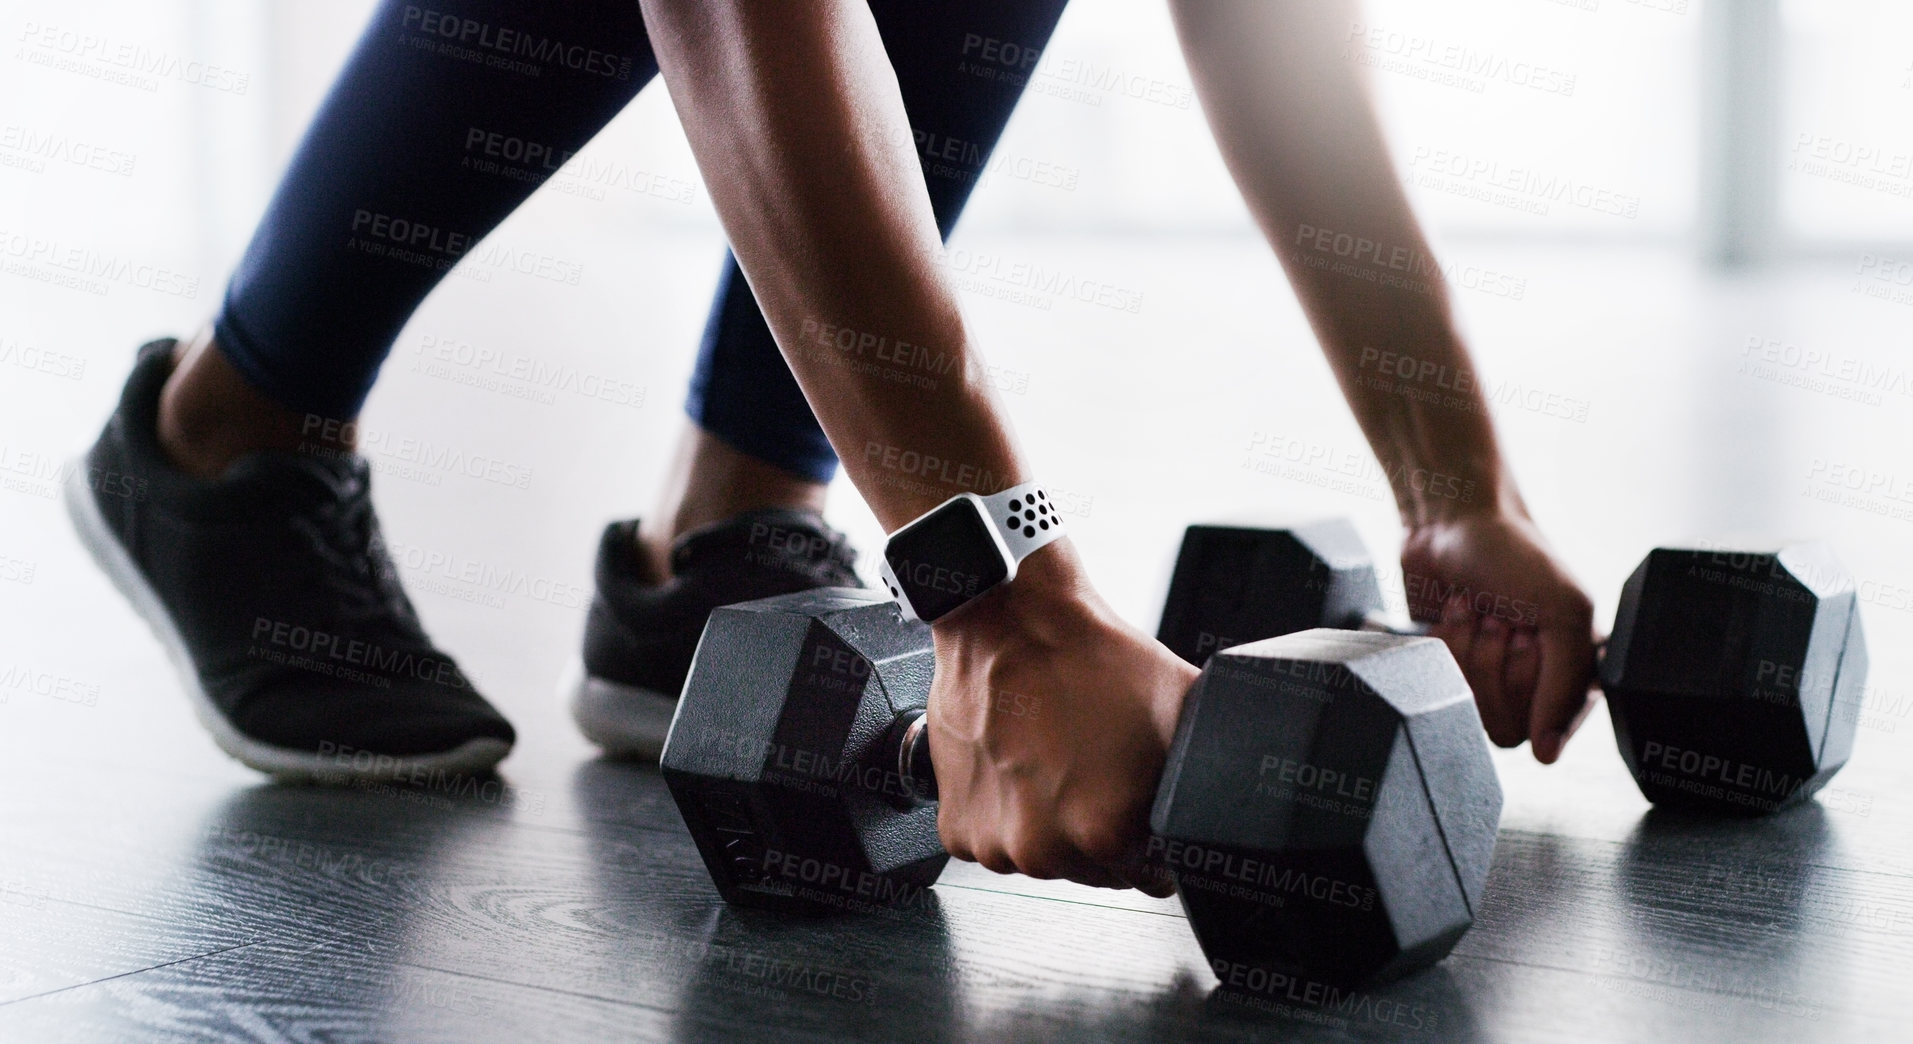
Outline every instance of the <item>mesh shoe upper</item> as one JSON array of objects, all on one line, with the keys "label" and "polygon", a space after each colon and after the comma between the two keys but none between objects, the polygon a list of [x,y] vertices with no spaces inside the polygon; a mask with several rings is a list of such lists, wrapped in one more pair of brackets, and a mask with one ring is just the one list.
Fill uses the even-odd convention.
[{"label": "mesh shoe upper", "polygon": [[232,725],[252,740],[300,751],[362,750],[401,756],[441,752],[480,737],[512,742],[513,728],[472,687],[453,660],[431,644],[398,581],[370,501],[370,468],[357,454],[316,455],[270,452],[249,455],[216,481],[199,481],[175,469],[163,455],[156,437],[157,399],[170,370],[170,340],[144,346],[118,408],[86,459],[88,486],[105,522],[156,594],[187,648],[205,696]]},{"label": "mesh shoe upper", "polygon": [[843,534],[826,525],[817,513],[790,509],[769,509],[746,513],[681,536],[671,549],[672,580],[655,584],[636,548],[637,520],[613,523],[602,532],[595,568],[596,591],[587,617],[583,659],[590,676],[673,696],[680,692],[707,618],[719,606],[813,588],[831,586],[864,587],[854,572],[856,554]]}]

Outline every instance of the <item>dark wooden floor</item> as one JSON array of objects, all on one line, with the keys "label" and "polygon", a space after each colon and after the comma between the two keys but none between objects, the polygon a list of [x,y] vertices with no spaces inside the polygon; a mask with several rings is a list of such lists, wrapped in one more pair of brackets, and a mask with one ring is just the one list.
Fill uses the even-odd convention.
[{"label": "dark wooden floor", "polygon": [[[1529,276],[1534,292],[1520,307],[1464,300],[1490,371],[1593,402],[1586,423],[1512,409],[1501,415],[1529,500],[1610,615],[1618,582],[1652,542],[1740,528],[1826,535],[1858,575],[1876,665],[1855,761],[1814,805],[1752,824],[1688,821],[1652,814],[1624,774],[1600,714],[1551,770],[1514,751],[1496,755],[1508,805],[1479,924],[1435,969],[1379,991],[1263,1010],[1220,999],[1175,904],[952,867],[927,908],[863,919],[797,922],[725,909],[714,894],[654,771],[595,761],[552,695],[578,636],[576,599],[470,584],[459,570],[415,565],[431,553],[569,586],[585,584],[593,528],[647,498],[669,428],[682,359],[633,371],[658,402],[641,414],[546,409],[390,366],[372,422],[536,465],[534,490],[382,478],[379,502],[429,624],[522,728],[501,782],[466,793],[273,787],[221,757],[193,722],[159,649],[77,550],[53,501],[13,463],[0,522],[0,1040],[503,1041],[605,1039],[744,1041],[1863,1041],[1913,1038],[1913,789],[1907,713],[1913,706],[1913,554],[1905,520],[1878,505],[1824,498],[1828,461],[1891,474],[1909,439],[1905,406],[1857,404],[1742,372],[1741,345],[1760,334],[1903,361],[1904,307],[1852,295],[1844,269],[1786,274],[1769,283],[1711,285],[1667,257],[1549,253],[1490,259]],[[1195,515],[1352,512],[1377,543],[1388,535],[1388,505],[1332,469],[1265,474],[1244,467],[1243,447],[1256,431],[1277,430],[1336,449],[1359,447],[1292,309],[1254,288],[1274,272],[1256,244],[1027,247],[1045,257],[1111,251],[1161,307],[1140,317],[1035,314],[977,300],[983,327],[1042,336],[996,338],[1031,390],[1008,404],[1059,486],[1077,491],[1079,542],[1120,610],[1149,627],[1177,526]],[[62,333],[76,306],[50,299],[26,320],[92,364],[84,381],[0,380],[0,434],[11,462],[80,446],[113,395],[133,336],[114,327]],[[454,337],[530,340],[517,305],[456,285],[420,321]],[[1291,348],[1231,347],[1195,371],[1138,369],[1173,335],[1222,345],[1234,330]],[[1187,402],[1184,413],[1082,439],[1074,428],[1130,401]],[[696,268],[702,245],[655,262],[654,285]],[[869,546],[869,522],[841,497],[838,510]],[[554,354],[587,363],[599,347],[566,341]]]},{"label": "dark wooden floor", "polygon": [[[1849,816],[1904,838],[1906,824],[1840,798],[1756,824],[1689,822],[1649,815],[1593,818],[1573,832],[1518,817],[1503,832],[1480,923],[1443,966],[1385,989],[1256,1011],[1217,996],[1174,905],[952,868],[929,908],[859,919],[799,922],[729,910],[716,901],[654,771],[587,761],[555,792],[513,789],[495,798],[231,784],[74,757],[56,763],[10,748],[5,773],[0,1039],[279,1040],[671,1039],[676,1040],[1193,1040],[1886,1039],[1905,1026],[1913,917],[1906,866],[1858,868],[1837,841]],[[1589,772],[1551,789],[1568,806],[1626,799]]]}]

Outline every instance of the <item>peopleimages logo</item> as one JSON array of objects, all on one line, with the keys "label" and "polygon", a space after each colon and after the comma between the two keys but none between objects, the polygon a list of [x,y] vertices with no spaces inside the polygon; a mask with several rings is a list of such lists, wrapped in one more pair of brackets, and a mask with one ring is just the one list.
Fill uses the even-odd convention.
[{"label": "peopleimages logo", "polygon": [[302,444],[300,452],[327,460],[350,456],[352,452],[339,447],[356,441],[361,453],[400,477],[438,485],[444,474],[457,474],[521,490],[529,488],[534,473],[530,466],[411,438],[395,438],[387,431],[363,426],[356,421],[344,421],[307,414],[300,434],[318,437],[318,443]]},{"label": "peopleimages logo", "polygon": [[255,647],[255,653],[278,653],[282,650],[299,655],[314,665],[330,667],[365,668],[388,676],[399,676],[467,690],[471,686],[453,662],[446,659],[407,650],[393,649],[359,639],[258,616],[252,626],[252,640],[274,648]]},{"label": "peopleimages logo", "polygon": [[948,375],[960,359],[956,353],[819,321],[806,317],[800,330],[803,340],[834,349],[846,355],[867,358],[902,369],[917,370],[936,375]]},{"label": "peopleimages logo", "polygon": [[907,580],[913,587],[963,595],[975,595],[980,578],[974,574],[954,570],[933,563],[917,562],[907,559],[897,559],[892,562],[893,571],[900,580]]},{"label": "peopleimages logo", "polygon": [[0,581],[31,585],[37,576],[37,562],[13,557],[0,552]]},{"label": "peopleimages logo", "polygon": [[[994,286],[1034,296],[1028,301],[1016,297],[1017,303],[1049,302],[1061,298],[1135,314],[1141,311],[1144,301],[1143,292],[1104,281],[1082,277],[1068,270],[1008,258],[992,253],[958,248],[944,250],[940,259],[955,276],[960,289],[973,289]],[[1037,303],[1046,310],[1049,304]]]},{"label": "peopleimages logo", "polygon": [[1222,999],[1308,1022],[1336,1022],[1361,1021],[1419,1031],[1436,1029],[1440,1022],[1440,1012],[1425,1006],[1285,974],[1255,965],[1215,958],[1209,964],[1224,990]]},{"label": "peopleimages logo", "polygon": [[1582,181],[1572,175],[1503,162],[1496,158],[1468,154],[1425,145],[1414,148],[1408,163],[1417,185],[1543,216],[1553,203],[1630,220],[1638,217],[1642,198]]},{"label": "peopleimages logo", "polygon": [[245,95],[250,85],[250,73],[182,57],[135,42],[49,24],[27,21],[17,39],[31,49],[16,53],[17,60],[150,91],[156,91],[160,80],[170,80],[235,95]]},{"label": "peopleimages logo", "polygon": [[79,380],[84,377],[87,366],[87,359],[22,343],[8,338],[0,337],[0,365],[9,365],[31,372],[62,379]]},{"label": "peopleimages logo", "polygon": [[875,464],[885,469],[936,480],[940,483],[965,489],[988,491],[1004,488],[990,469],[871,441],[866,446],[865,457],[866,463]]},{"label": "peopleimages logo", "polygon": [[1345,40],[1344,56],[1364,65],[1446,86],[1458,87],[1474,93],[1484,93],[1488,81],[1498,81],[1513,86],[1565,97],[1574,95],[1578,79],[1577,73],[1451,41],[1352,21]]},{"label": "peopleimages logo", "polygon": [[1377,785],[1375,780],[1285,757],[1265,755],[1261,758],[1258,773],[1265,778],[1273,774],[1279,784],[1315,790],[1359,801],[1373,800]]},{"label": "peopleimages logo", "polygon": [[[1278,902],[1281,896],[1305,897],[1322,903],[1366,911],[1375,908],[1376,889],[1232,851],[1152,836],[1147,844],[1144,857],[1174,873],[1221,879],[1250,886],[1254,892],[1230,892],[1236,897]],[[1179,883],[1184,887],[1218,891],[1197,878],[1184,876]]]},{"label": "peopleimages logo", "polygon": [[427,250],[455,258],[464,255],[475,239],[469,234],[452,232],[424,223],[358,208],[355,212],[351,228],[354,233],[397,244],[416,250]]},{"label": "peopleimages logo", "polygon": [[[843,786],[891,798],[913,799],[914,793],[895,769],[867,763],[862,757],[796,747],[739,731],[713,727],[700,730],[687,740],[703,753],[726,758],[747,759],[763,766],[769,782],[780,788],[828,796],[837,796]],[[866,675],[870,666],[863,660],[862,669]]]},{"label": "peopleimages logo", "polygon": [[1806,780],[1787,773],[1713,754],[1674,746],[1651,740],[1645,743],[1641,757],[1642,766],[1660,769],[1733,787],[1779,795],[1789,794]]},{"label": "peopleimages logo", "polygon": [[453,383],[546,405],[555,404],[557,393],[566,393],[616,406],[643,409],[648,395],[647,387],[625,380],[521,353],[506,353],[490,347],[479,347],[453,338],[425,335],[414,350],[415,362],[413,371]]},{"label": "peopleimages logo", "polygon": [[75,139],[64,133],[42,131],[16,124],[0,125],[0,164],[31,170],[36,173],[44,172],[47,160],[94,170],[111,175],[132,176],[137,162],[136,155]]},{"label": "peopleimages logo", "polygon": [[0,667],[0,703],[7,702],[10,693],[20,692],[43,696],[64,702],[87,707],[97,706],[101,690],[98,684],[16,664],[10,664]]},{"label": "peopleimages logo", "polygon": [[921,905],[928,899],[928,891],[922,886],[900,881],[887,875],[773,849],[766,849],[761,868],[763,877],[811,886],[823,895],[812,895],[808,889],[801,891],[808,898],[821,899],[836,892],[842,899],[891,906]]},{"label": "peopleimages logo", "polygon": [[161,266],[12,229],[0,228],[0,272],[104,296],[108,294],[113,283],[191,300],[197,297],[199,279]]},{"label": "peopleimages logo", "polygon": [[496,56],[503,64],[515,67],[531,63],[535,66],[555,66],[619,80],[629,80],[633,66],[633,58],[606,53],[582,45],[529,33],[431,9],[407,5],[402,18],[402,27],[426,37],[436,38],[446,44]]},{"label": "peopleimages logo", "polygon": [[691,181],[582,153],[498,131],[472,126],[467,130],[462,168],[515,181],[550,186],[554,191],[602,202],[606,197],[606,188],[614,188],[687,205],[695,198]]}]

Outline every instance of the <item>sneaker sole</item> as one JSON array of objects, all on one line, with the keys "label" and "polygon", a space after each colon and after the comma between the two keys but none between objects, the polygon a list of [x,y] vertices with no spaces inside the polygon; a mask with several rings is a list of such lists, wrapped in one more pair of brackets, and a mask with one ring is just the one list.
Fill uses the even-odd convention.
[{"label": "sneaker sole", "polygon": [[659,759],[678,704],[677,698],[642,687],[623,684],[590,675],[580,660],[575,662],[560,685],[560,694],[568,703],[572,717],[583,734],[609,756],[654,762]]},{"label": "sneaker sole", "polygon": [[202,688],[185,644],[159,598],[107,524],[85,480],[85,460],[74,461],[63,484],[63,501],[80,541],[95,562],[159,639],[181,680],[197,718],[222,751],[249,767],[285,782],[344,783],[393,779],[416,772],[487,772],[509,753],[510,744],[495,738],[478,738],[441,753],[377,759],[376,765],[363,769],[338,764],[338,757],[276,746],[246,736],[225,719]]}]

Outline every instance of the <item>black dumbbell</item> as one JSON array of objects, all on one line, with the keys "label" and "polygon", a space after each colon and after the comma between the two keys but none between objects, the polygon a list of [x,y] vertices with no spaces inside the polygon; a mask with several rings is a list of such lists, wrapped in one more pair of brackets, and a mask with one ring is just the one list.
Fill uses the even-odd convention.
[{"label": "black dumbbell", "polygon": [[1620,752],[1645,796],[1657,804],[1727,813],[1766,814],[1810,798],[1844,766],[1853,748],[1868,663],[1855,583],[1828,548],[1815,542],[1764,550],[1656,549],[1637,567],[1623,588],[1614,628],[1599,670]]},{"label": "black dumbbell", "polygon": [[1382,595],[1371,557],[1352,524],[1340,518],[1285,529],[1195,524],[1185,530],[1156,637],[1172,651],[1198,668],[1217,650],[1245,642],[1317,627],[1389,631]]},{"label": "black dumbbell", "polygon": [[[1174,877],[1197,939],[1226,988],[1257,991],[1301,977],[1323,982],[1376,981],[1439,961],[1472,923],[1493,850],[1501,797],[1472,697],[1446,646],[1435,640],[1319,629],[1233,648],[1212,658],[1186,700],[1153,808],[1149,864]],[[663,752],[662,772],[722,897],[736,904],[790,910],[864,909],[917,902],[948,860],[938,840],[925,711],[934,661],[927,627],[903,622],[896,605],[865,591],[841,589],[798,593],[718,609],[707,624]]]},{"label": "black dumbbell", "polygon": [[[1867,662],[1853,581],[1823,544],[1802,543],[1769,550],[1656,549],[1634,572],[1627,583],[1599,671],[1622,756],[1645,797],[1659,805],[1735,814],[1771,812],[1808,798],[1839,770],[1851,753]],[[1386,623],[1372,561],[1349,521],[1334,520],[1291,529],[1191,525],[1184,536],[1158,637],[1184,658],[1198,665],[1217,648],[1302,625],[1421,632]]]}]

